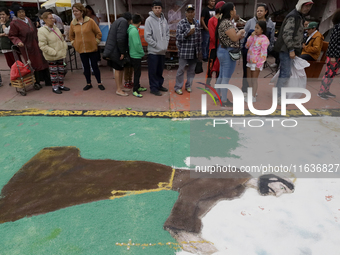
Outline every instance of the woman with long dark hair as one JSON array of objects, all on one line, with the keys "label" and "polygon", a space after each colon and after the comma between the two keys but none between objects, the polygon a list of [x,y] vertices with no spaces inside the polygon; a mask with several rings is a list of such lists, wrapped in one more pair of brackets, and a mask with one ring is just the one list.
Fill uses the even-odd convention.
[{"label": "woman with long dark hair", "polygon": [[339,69],[340,63],[340,47],[339,43],[340,39],[340,9],[337,9],[333,16],[332,21],[334,25],[330,38],[328,49],[326,55],[327,56],[326,63],[326,71],[323,77],[321,86],[318,95],[321,98],[326,100],[329,98],[335,98],[336,96],[329,91],[332,82]]},{"label": "woman with long dark hair", "polygon": [[[235,69],[236,65],[236,61],[231,58],[229,52],[240,47],[240,39],[244,38],[245,31],[244,29],[240,30],[234,25],[232,21],[236,14],[235,6],[231,1],[222,6],[221,12],[221,16],[216,30],[216,36],[220,43],[217,50],[217,56],[220,62],[220,72],[216,84],[228,84],[231,77]],[[228,89],[216,89],[216,90],[222,99],[222,106],[232,106],[232,104],[227,98]]]}]

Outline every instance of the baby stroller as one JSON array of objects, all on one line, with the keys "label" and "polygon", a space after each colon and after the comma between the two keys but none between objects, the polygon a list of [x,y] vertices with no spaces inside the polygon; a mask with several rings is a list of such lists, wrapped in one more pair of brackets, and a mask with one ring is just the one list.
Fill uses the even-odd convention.
[{"label": "baby stroller", "polygon": [[17,50],[16,51],[17,46],[13,45],[11,48],[15,59],[15,63],[12,65],[11,70],[10,79],[11,77],[11,86],[15,87],[17,92],[21,94],[22,96],[26,96],[27,94],[27,89],[25,88],[32,86],[35,90],[39,90],[41,87],[40,85],[35,83],[34,70],[31,65],[31,63],[26,46],[25,47],[24,45],[27,58],[27,62],[26,63],[22,63],[19,58]]}]

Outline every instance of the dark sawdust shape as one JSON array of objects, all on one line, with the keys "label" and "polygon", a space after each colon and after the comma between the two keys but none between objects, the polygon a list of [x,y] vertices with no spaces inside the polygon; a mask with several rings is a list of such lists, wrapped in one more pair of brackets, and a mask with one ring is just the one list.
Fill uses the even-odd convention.
[{"label": "dark sawdust shape", "polygon": [[135,191],[157,189],[160,182],[169,182],[173,171],[171,167],[151,162],[137,161],[91,160],[81,158],[79,150],[75,147],[55,147],[43,149],[37,154],[20,169],[3,188],[1,192],[0,209],[0,223],[12,221],[31,216],[50,212],[71,206],[110,198],[113,190],[124,190]]}]

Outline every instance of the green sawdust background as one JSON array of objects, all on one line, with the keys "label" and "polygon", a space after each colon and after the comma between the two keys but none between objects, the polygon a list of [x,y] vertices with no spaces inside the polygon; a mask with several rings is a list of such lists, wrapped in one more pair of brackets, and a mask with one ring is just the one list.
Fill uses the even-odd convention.
[{"label": "green sawdust background", "polygon": [[[169,119],[144,118],[66,117],[21,117],[0,117],[0,124],[0,190],[22,166],[43,148],[55,146],[77,146],[83,158],[93,159],[137,160],[154,162],[177,167],[186,167],[184,161],[190,154],[190,143],[193,137],[200,137],[198,144],[204,145],[208,150],[195,151],[195,156],[207,157],[214,156],[232,156],[229,152],[238,146],[238,133],[230,128],[226,128],[222,133],[228,136],[229,140],[221,140],[212,125],[205,125],[209,120],[195,120],[195,128],[190,129],[190,121],[173,121]],[[179,194],[174,191],[161,191],[74,206],[49,213],[2,224],[0,224],[0,254],[136,254],[140,255],[165,254],[174,254],[175,250],[167,245],[159,245],[142,248],[131,246],[129,251],[126,246],[117,246],[116,242],[127,244],[130,238],[134,243],[147,244],[176,242],[167,231],[163,230],[163,225],[173,206]],[[211,150],[212,144],[228,142],[227,149],[221,151]],[[199,136],[203,131],[210,135]]]}]

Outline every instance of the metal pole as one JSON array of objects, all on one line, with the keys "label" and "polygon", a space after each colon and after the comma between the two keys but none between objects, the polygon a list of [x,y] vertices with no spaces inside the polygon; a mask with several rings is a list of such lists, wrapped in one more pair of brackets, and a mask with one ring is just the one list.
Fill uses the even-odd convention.
[{"label": "metal pole", "polygon": [[116,5],[116,0],[114,0],[114,11],[115,21],[117,18]]},{"label": "metal pole", "polygon": [[37,0],[37,7],[39,11],[40,9],[39,0]]},{"label": "metal pole", "polygon": [[256,0],[254,2],[254,16],[256,16],[257,6],[258,1]]},{"label": "metal pole", "polygon": [[109,13],[108,2],[109,1],[105,0],[106,6],[107,18],[109,26],[109,30],[110,28],[110,18]]}]

